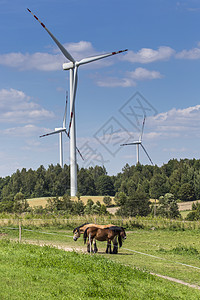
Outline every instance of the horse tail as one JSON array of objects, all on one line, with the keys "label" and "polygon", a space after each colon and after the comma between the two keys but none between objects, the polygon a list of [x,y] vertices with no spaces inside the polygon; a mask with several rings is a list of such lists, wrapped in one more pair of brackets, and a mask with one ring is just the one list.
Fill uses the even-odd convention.
[{"label": "horse tail", "polygon": [[86,243],[87,237],[87,230],[90,228],[88,227],[84,232],[83,238],[84,240],[84,245]]},{"label": "horse tail", "polygon": [[119,247],[123,246],[122,245],[122,239],[120,234],[118,234],[118,239]]}]

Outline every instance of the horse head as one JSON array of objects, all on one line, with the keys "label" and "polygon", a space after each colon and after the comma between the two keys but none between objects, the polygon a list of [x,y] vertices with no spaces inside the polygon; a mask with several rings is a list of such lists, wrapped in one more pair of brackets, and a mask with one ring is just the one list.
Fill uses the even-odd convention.
[{"label": "horse head", "polygon": [[74,241],[78,241],[76,240],[80,237],[81,233],[81,229],[86,225],[90,223],[85,223],[77,227],[73,230],[73,234],[74,234],[73,239]]},{"label": "horse head", "polygon": [[126,233],[124,228],[122,227],[121,226],[120,235],[124,241],[126,238]]},{"label": "horse head", "polygon": [[80,236],[80,228],[78,227],[74,229],[73,232],[74,235],[73,238],[74,241],[78,241],[77,240]]},{"label": "horse head", "polygon": [[126,239],[126,233],[124,228],[123,227],[119,227],[118,235],[118,239],[119,247],[123,246],[122,245],[122,241]]}]

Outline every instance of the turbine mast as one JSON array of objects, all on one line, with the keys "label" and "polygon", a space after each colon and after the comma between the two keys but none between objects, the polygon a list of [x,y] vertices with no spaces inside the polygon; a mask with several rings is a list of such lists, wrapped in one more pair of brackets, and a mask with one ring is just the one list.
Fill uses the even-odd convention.
[{"label": "turbine mast", "polygon": [[32,14],[33,16],[47,32],[56,44],[60,50],[63,54],[70,62],[63,64],[63,70],[70,70],[70,116],[69,129],[68,133],[65,131],[70,139],[70,164],[71,186],[71,196],[76,196],[77,192],[77,170],[76,149],[80,153],[76,146],[76,139],[75,116],[75,101],[77,85],[78,78],[77,74],[79,66],[85,64],[95,61],[127,51],[127,49],[108,53],[94,56],[93,57],[85,58],[77,62],[67,50],[48,29],[38,18],[37,16],[33,14],[31,10],[27,8],[28,12]]}]

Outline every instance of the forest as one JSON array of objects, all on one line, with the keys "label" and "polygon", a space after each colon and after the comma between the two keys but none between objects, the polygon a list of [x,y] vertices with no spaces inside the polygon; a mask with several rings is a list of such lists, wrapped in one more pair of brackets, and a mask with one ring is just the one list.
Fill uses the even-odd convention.
[{"label": "forest", "polygon": [[[162,165],[161,167],[149,165],[143,165],[139,164],[131,166],[126,164],[120,173],[114,176],[109,176],[105,167],[97,166],[86,169],[82,168],[78,168],[78,188],[79,196],[84,195],[92,196],[96,195],[111,196],[115,196],[115,201],[117,205],[122,206],[128,201],[132,201],[143,200],[148,202],[150,198],[157,199],[169,193],[173,195],[173,200],[178,201],[191,201],[200,199],[200,160],[192,159],[172,159],[167,163]],[[58,165],[50,165],[46,170],[42,165],[37,170],[27,169],[18,170],[13,174],[4,178],[0,178],[0,211],[4,204],[12,203],[18,197],[20,192],[24,198],[49,197],[56,197],[70,194],[70,167],[66,165],[62,168]]]}]

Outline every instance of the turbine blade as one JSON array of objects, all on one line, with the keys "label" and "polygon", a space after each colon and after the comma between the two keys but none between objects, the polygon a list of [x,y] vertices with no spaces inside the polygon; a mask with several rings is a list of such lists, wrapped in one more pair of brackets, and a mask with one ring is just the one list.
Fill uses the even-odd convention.
[{"label": "turbine blade", "polygon": [[144,120],[143,121],[141,134],[139,140],[142,141],[142,137],[143,135],[145,122],[146,116],[144,116]]},{"label": "turbine blade", "polygon": [[84,159],[79,149],[76,147],[76,149],[82,159],[83,161]]},{"label": "turbine blade", "polygon": [[85,58],[76,63],[77,65],[77,66],[88,63],[101,59],[117,54],[127,51],[129,50],[127,49],[123,50],[118,51],[105,54],[103,54],[91,57]]},{"label": "turbine blade", "polygon": [[130,145],[134,145],[141,144],[141,142],[139,141],[130,143],[121,144],[120,146]]},{"label": "turbine blade", "polygon": [[152,165],[154,165],[149,155],[143,145],[141,143],[141,145],[143,149],[150,161]]},{"label": "turbine blade", "polygon": [[48,33],[56,44],[57,44],[58,47],[66,58],[72,62],[75,62],[74,58],[70,55],[70,54],[64,47],[55,37],[47,28],[38,18],[37,16],[33,14],[31,10],[27,8],[27,9],[33,16],[42,26]]},{"label": "turbine blade", "polygon": [[42,137],[44,137],[55,134],[58,132],[52,132],[42,135],[38,136],[41,138]]},{"label": "turbine blade", "polygon": [[[76,147],[76,149],[82,159],[83,161],[84,159],[79,149]],[[69,139],[70,139],[70,137],[69,133],[65,130],[65,132]]]},{"label": "turbine blade", "polygon": [[77,87],[78,75],[78,68],[79,67],[75,66],[74,73],[73,85],[72,96],[72,103],[70,117],[69,127],[68,131],[68,135],[70,135],[70,131],[73,118],[74,113],[75,101]]},{"label": "turbine blade", "polygon": [[68,96],[68,92],[66,92],[66,98],[65,111],[63,121],[63,128],[66,128],[66,122],[67,108]]},{"label": "turbine blade", "polygon": [[56,130],[52,132],[46,133],[48,134],[41,135],[38,137],[43,137],[55,134],[65,131],[66,131],[66,128],[62,128],[58,130]]}]

